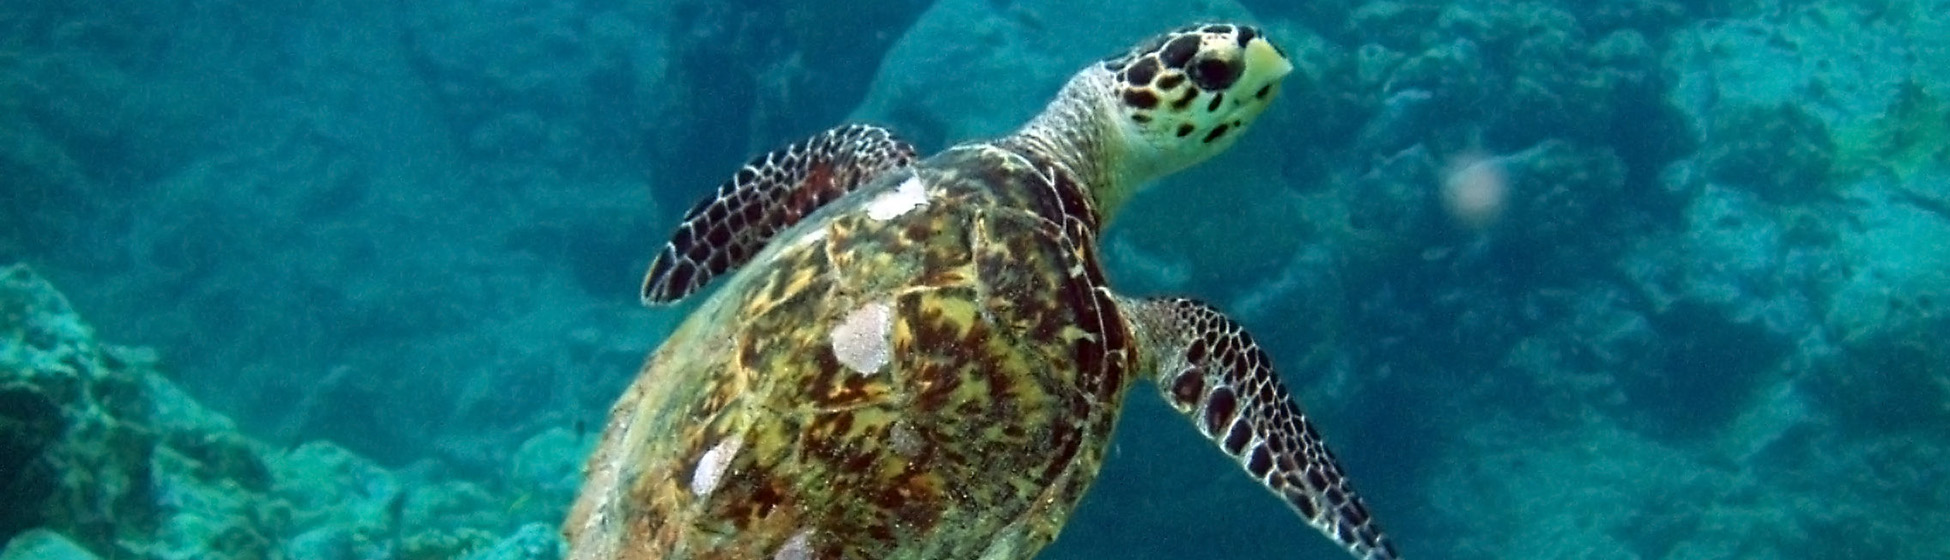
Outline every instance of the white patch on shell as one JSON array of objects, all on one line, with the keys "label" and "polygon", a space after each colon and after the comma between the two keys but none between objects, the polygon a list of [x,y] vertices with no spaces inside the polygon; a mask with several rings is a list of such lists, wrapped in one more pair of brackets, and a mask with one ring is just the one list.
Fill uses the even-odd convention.
[{"label": "white patch on shell", "polygon": [[840,362],[860,374],[865,375],[876,373],[890,361],[892,350],[893,307],[890,303],[877,301],[869,303],[849,313],[831,333],[830,338],[833,353]]},{"label": "white patch on shell", "polygon": [[803,530],[790,537],[774,555],[773,560],[811,560],[812,554],[809,541],[811,530]]},{"label": "white patch on shell", "polygon": [[865,209],[869,217],[876,220],[888,220],[906,213],[916,208],[924,206],[928,203],[925,186],[918,177],[910,176],[893,190],[880,194],[868,202]]},{"label": "white patch on shell", "polygon": [[916,457],[922,450],[923,442],[919,434],[905,422],[897,421],[890,426],[889,436],[892,447],[896,452],[907,457]]},{"label": "white patch on shell", "polygon": [[734,436],[715,445],[702,456],[695,468],[690,484],[690,489],[696,497],[702,498],[714,491],[721,481],[733,458],[742,447],[742,438]]}]

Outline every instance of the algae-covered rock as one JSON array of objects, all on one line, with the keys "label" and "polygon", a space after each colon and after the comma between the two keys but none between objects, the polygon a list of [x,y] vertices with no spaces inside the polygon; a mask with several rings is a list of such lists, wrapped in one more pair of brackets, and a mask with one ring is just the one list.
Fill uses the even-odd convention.
[{"label": "algae-covered rock", "polygon": [[270,480],[253,443],[232,432],[229,423],[181,397],[156,371],[153,353],[98,343],[60,293],[25,266],[17,265],[0,272],[0,400],[10,405],[0,409],[0,462],[14,475],[5,490],[8,506],[0,524],[7,537],[30,526],[43,526],[75,537],[80,546],[102,554],[168,557],[260,557],[267,553],[279,522],[276,509],[260,499]]},{"label": "algae-covered rock", "polygon": [[397,522],[405,491],[394,474],[368,460],[330,442],[310,442],[275,455],[270,462],[278,480],[274,493],[289,503],[294,524],[301,526],[335,526],[370,535],[389,531]]},{"label": "algae-covered rock", "polygon": [[1825,173],[1837,172],[1851,176],[1886,169],[1905,175],[1945,160],[1944,137],[1950,125],[1941,101],[1950,95],[1950,56],[1942,47],[1950,22],[1943,0],[1896,3],[1821,2],[1786,5],[1773,15],[1702,21],[1672,35],[1664,52],[1664,64],[1675,80],[1671,98],[1706,137],[1702,155],[1716,164],[1715,176],[1774,197],[1799,194],[1826,183]]},{"label": "algae-covered rock", "polygon": [[0,553],[0,560],[98,560],[98,556],[81,547],[61,534],[44,529],[34,529],[14,536]]},{"label": "algae-covered rock", "polygon": [[1824,123],[1796,105],[1782,104],[1768,107],[1738,107],[1715,113],[1708,125],[1707,137],[1699,156],[1714,180],[1747,188],[1775,202],[1796,202],[1818,197],[1823,186],[1827,184],[1836,149]]},{"label": "algae-covered rock", "polygon": [[465,560],[553,560],[562,557],[566,552],[561,536],[553,525],[534,523],[525,525],[513,534],[489,547],[465,556]]},{"label": "algae-covered rock", "polygon": [[[510,508],[478,485],[419,473],[404,477],[331,443],[315,442],[280,451],[239,433],[230,419],[202,407],[157,371],[155,352],[100,343],[55,288],[24,265],[0,268],[0,541],[13,541],[5,558],[95,558],[352,560],[374,558],[445,560],[488,549],[501,534],[515,533]],[[516,551],[545,551],[545,540],[521,532],[504,542],[502,558],[519,558]],[[537,456],[556,455],[538,442]]]},{"label": "algae-covered rock", "polygon": [[463,528],[447,531],[431,531],[415,533],[401,539],[396,556],[402,560],[444,560],[465,557],[485,548],[495,541],[495,535],[485,530],[469,528]]},{"label": "algae-covered rock", "polygon": [[286,541],[280,550],[288,560],[352,560],[374,556],[371,550],[360,550],[360,543],[351,531],[342,527],[328,525],[304,532]]},{"label": "algae-covered rock", "polygon": [[558,520],[567,514],[567,505],[571,503],[582,482],[582,469],[586,459],[595,442],[594,435],[579,435],[567,429],[553,428],[529,438],[516,452],[507,481],[513,488],[515,496],[508,507],[514,518],[522,520]]},{"label": "algae-covered rock", "polygon": [[1870,182],[1852,188],[1850,194],[1865,204],[1837,243],[1848,256],[1844,279],[1827,299],[1825,322],[1839,344],[1857,359],[1850,367],[1821,376],[1821,396],[1847,418],[1880,430],[1921,428],[1934,433],[1950,422],[1950,345],[1945,342],[1950,322],[1950,206],[1930,200],[1916,188]]}]

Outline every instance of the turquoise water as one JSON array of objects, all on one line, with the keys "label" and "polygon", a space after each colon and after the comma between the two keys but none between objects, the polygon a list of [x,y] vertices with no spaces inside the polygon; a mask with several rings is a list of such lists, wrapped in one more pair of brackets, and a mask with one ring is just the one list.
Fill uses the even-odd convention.
[{"label": "turquoise water", "polygon": [[[1406,558],[1940,558],[1950,553],[1950,264],[1950,1],[1311,2],[903,1],[854,6],[762,2],[353,1],[321,5],[233,2],[7,2],[0,13],[0,285],[0,533],[18,558],[541,558],[577,486],[581,458],[619,391],[688,307],[644,309],[635,296],[643,268],[683,212],[751,155],[849,120],[887,124],[927,151],[1008,132],[1035,113],[1071,72],[1148,34],[1202,18],[1255,21],[1296,60],[1282,97],[1232,151],[1141,193],[1104,234],[1109,277],[1124,294],[1194,296],[1227,311],[1259,337]],[[1334,558],[1341,554],[1232,465],[1144,386],[1136,386],[1102,477],[1046,558]]]}]

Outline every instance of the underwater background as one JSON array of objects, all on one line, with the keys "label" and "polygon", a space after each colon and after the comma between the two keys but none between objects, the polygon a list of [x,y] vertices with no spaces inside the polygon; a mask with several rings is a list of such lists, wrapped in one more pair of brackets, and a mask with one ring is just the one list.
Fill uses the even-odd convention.
[{"label": "underwater background", "polygon": [[[1153,187],[1120,215],[1103,242],[1115,285],[1125,294],[1195,296],[1230,312],[1258,336],[1408,559],[1950,558],[1950,109],[1950,0],[1489,1],[967,0],[802,3],[765,1],[461,0],[323,2],[12,0],[0,4],[0,523],[1,559],[223,558],[316,560],[557,557],[556,532],[603,414],[649,352],[688,309],[639,306],[640,273],[682,212],[754,154],[851,119],[889,125],[927,151],[1013,130],[1081,66],[1161,29],[1210,18],[1256,22],[1297,61],[1283,96],[1231,152]],[[1337,551],[1139,385],[1101,478],[1045,558],[1341,558]]]}]

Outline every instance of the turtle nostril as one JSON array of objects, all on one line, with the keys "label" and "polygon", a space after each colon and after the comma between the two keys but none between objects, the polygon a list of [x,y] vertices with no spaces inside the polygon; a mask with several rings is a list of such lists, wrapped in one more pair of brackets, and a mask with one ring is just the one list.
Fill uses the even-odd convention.
[{"label": "turtle nostril", "polygon": [[1190,70],[1190,77],[1202,89],[1210,91],[1223,90],[1234,84],[1240,75],[1239,63],[1213,58],[1207,58],[1195,62]]}]

